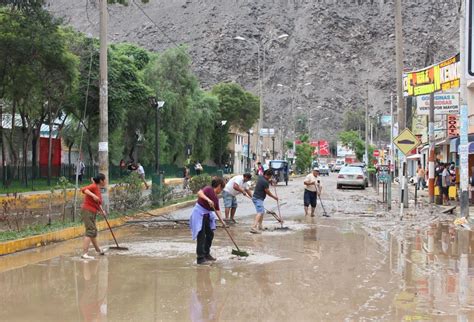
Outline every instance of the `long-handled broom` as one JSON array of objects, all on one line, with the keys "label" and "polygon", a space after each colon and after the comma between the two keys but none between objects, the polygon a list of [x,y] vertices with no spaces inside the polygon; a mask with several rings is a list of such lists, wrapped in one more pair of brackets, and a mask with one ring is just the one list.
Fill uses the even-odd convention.
[{"label": "long-handled broom", "polygon": [[[280,224],[281,222],[281,220],[275,212],[276,211],[265,209],[267,208],[262,208],[264,209],[266,213],[271,214]],[[253,199],[250,196],[246,195],[244,196],[251,200]]]},{"label": "long-handled broom", "polygon": [[274,189],[275,195],[277,198],[277,205],[279,220],[279,222],[281,226],[280,228],[275,228],[278,230],[289,230],[289,227],[283,227],[283,220],[281,214],[280,208],[280,204],[277,192],[276,186],[274,186]]},{"label": "long-handled broom", "polygon": [[112,246],[108,248],[110,249],[119,250],[128,250],[128,248],[126,247],[119,246],[119,245],[112,229],[108,221],[107,216],[103,208],[99,204],[99,208],[105,220],[110,231],[115,242],[116,246]]},{"label": "long-handled broom", "polygon": [[232,254],[235,255],[242,257],[247,257],[250,255],[245,251],[241,251],[227,227],[226,225],[214,207],[211,207],[214,212],[220,221],[222,223],[223,227],[237,249],[232,249]]}]

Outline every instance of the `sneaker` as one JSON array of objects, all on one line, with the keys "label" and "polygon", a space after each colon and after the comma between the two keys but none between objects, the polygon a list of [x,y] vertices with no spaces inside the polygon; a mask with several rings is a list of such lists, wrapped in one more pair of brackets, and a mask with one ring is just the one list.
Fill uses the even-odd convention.
[{"label": "sneaker", "polygon": [[329,217],[331,216],[326,213],[325,214],[324,212],[323,217]]},{"label": "sneaker", "polygon": [[254,228],[251,228],[250,231],[251,233],[256,234],[261,234],[261,232]]},{"label": "sneaker", "polygon": [[94,259],[94,257],[87,254],[84,254],[80,257],[83,259],[90,259],[90,260]]},{"label": "sneaker", "polygon": [[208,261],[205,260],[207,259],[197,259],[197,264],[200,265],[211,265],[212,263]]},{"label": "sneaker", "polygon": [[205,256],[205,260],[210,261],[216,261],[216,258],[215,258],[209,254],[210,255],[207,255]]},{"label": "sneaker", "polygon": [[105,251],[103,250],[99,250],[101,251],[97,251],[97,255],[102,256],[106,255],[105,254]]}]

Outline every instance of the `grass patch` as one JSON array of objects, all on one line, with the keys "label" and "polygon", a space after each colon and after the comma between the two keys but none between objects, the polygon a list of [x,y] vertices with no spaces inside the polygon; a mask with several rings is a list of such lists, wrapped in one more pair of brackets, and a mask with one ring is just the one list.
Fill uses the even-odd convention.
[{"label": "grass patch", "polygon": [[[4,231],[0,232],[0,242],[4,242],[43,234],[56,231],[67,228],[72,227],[81,226],[83,222],[79,220],[74,222],[69,220],[64,222],[58,220],[52,222],[51,225],[39,224],[28,226],[23,229],[19,231]],[[113,219],[136,214],[146,210],[150,211],[158,209],[175,204],[192,200],[197,198],[193,195],[181,198],[166,202],[162,207],[150,207],[142,209],[130,210],[123,212],[111,211],[107,219]],[[97,217],[97,222],[104,221],[103,217],[99,214]]]}]

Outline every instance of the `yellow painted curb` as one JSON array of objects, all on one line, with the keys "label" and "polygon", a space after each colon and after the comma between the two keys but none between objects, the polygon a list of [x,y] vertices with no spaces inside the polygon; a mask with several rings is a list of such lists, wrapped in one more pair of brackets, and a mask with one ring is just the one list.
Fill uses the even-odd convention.
[{"label": "yellow painted curb", "polygon": [[[0,243],[0,256],[14,253],[20,251],[43,246],[52,243],[71,239],[83,236],[84,234],[84,225],[71,227],[35,236],[28,237],[16,240],[8,241]],[[128,218],[142,215],[146,216],[148,215],[159,216],[184,208],[191,206],[196,202],[194,200],[184,202],[153,210],[146,213],[139,213],[109,220],[111,227],[117,227],[122,225],[127,222]],[[97,222],[97,227],[99,231],[108,229],[105,221]]]}]

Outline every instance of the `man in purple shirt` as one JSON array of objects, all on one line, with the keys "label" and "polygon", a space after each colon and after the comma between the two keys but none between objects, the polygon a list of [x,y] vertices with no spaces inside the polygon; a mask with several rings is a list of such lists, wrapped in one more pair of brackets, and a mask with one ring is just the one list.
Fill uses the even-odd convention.
[{"label": "man in purple shirt", "polygon": [[216,178],[211,181],[211,186],[207,186],[201,189],[198,193],[198,199],[190,218],[190,225],[192,232],[192,239],[197,241],[196,253],[197,255],[197,264],[205,264],[216,259],[210,255],[210,250],[214,235],[214,231],[216,228],[216,216],[215,211],[222,219],[222,215],[220,211],[218,198],[217,195],[222,192],[225,185],[223,178]]}]

